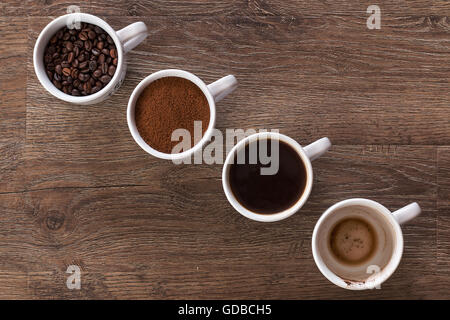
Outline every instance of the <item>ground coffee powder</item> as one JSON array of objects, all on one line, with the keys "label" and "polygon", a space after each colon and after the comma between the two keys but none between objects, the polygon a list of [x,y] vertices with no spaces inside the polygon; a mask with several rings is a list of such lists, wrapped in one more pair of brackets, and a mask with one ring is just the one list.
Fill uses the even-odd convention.
[{"label": "ground coffee powder", "polygon": [[173,147],[179,143],[179,141],[171,141],[172,133],[177,129],[187,129],[191,134],[191,146],[194,147],[194,121],[202,121],[202,134],[204,134],[209,124],[210,112],[208,102],[205,96],[199,87],[192,82],[186,79],[177,77],[165,77],[154,81],[147,86],[138,98],[135,109],[135,119],[137,128],[141,136],[148,145],[157,150],[164,153],[171,153]]}]

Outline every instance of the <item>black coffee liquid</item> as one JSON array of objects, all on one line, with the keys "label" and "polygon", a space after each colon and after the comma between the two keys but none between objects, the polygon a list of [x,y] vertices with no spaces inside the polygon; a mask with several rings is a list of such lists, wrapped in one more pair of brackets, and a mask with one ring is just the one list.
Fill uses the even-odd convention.
[{"label": "black coffee liquid", "polygon": [[[245,164],[239,164],[237,154],[235,155],[234,162],[230,167],[229,176],[229,181],[232,192],[241,205],[253,212],[264,214],[274,214],[286,210],[295,204],[301,197],[305,189],[307,178],[306,168],[302,160],[296,151],[285,142],[279,141],[279,163],[278,172],[273,175],[261,175],[261,168],[266,167],[270,167],[270,164],[262,164],[259,157],[259,141],[255,141],[245,145]],[[258,150],[257,163],[253,164],[249,163],[249,158],[250,150],[254,150],[254,148]],[[269,138],[266,142],[269,157],[273,158],[271,145],[271,141]],[[250,148],[251,144],[257,144],[257,147],[254,145]]]}]

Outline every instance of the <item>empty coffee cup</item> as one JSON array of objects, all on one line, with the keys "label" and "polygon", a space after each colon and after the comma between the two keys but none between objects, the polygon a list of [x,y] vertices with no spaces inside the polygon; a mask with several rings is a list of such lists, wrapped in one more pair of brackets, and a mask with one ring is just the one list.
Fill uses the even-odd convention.
[{"label": "empty coffee cup", "polygon": [[372,200],[355,198],[343,201],[334,205],[324,212],[315,226],[312,238],[312,250],[314,259],[319,269],[324,276],[333,283],[343,288],[353,290],[360,290],[377,288],[393,274],[400,262],[403,250],[403,237],[400,225],[414,218],[422,211],[417,203],[412,203],[392,213],[384,206]]}]

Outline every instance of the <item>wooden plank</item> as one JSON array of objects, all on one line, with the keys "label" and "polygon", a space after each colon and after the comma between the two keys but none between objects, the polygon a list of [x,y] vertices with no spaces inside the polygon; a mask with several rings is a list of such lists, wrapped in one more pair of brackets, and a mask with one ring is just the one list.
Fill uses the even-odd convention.
[{"label": "wooden plank", "polygon": [[[99,158],[110,159],[134,157],[142,154],[130,137],[125,120],[125,110],[129,94],[143,77],[160,69],[173,67],[186,69],[197,74],[208,82],[232,72],[241,81],[238,90],[231,96],[218,104],[217,128],[262,128],[275,129],[304,141],[310,141],[321,136],[329,136],[335,144],[439,144],[449,142],[450,116],[448,112],[448,49],[441,40],[442,31],[424,33],[418,28],[403,32],[404,22],[398,21],[396,26],[377,34],[362,29],[357,35],[350,31],[360,24],[350,18],[335,25],[337,17],[327,17],[321,20],[307,19],[291,24],[277,17],[256,19],[245,17],[207,18],[157,18],[145,19],[152,31],[147,41],[130,55],[128,79],[116,95],[100,105],[84,107],[74,106],[57,101],[44,91],[34,76],[30,76],[28,91],[31,103],[28,107],[27,119],[28,141],[26,153],[28,158],[51,158],[79,161]],[[133,21],[128,18],[111,17],[108,21],[118,29]],[[49,19],[32,19],[32,39]]]},{"label": "wooden plank", "polygon": [[[100,15],[116,29],[142,19],[151,31],[147,40],[128,55],[128,78],[116,95],[96,106],[77,106],[57,101],[41,87],[33,72],[32,49],[39,33],[52,18],[63,14],[72,2],[57,0],[46,3],[10,0],[0,3],[0,193],[0,288],[0,298],[67,299],[208,299],[345,299],[410,299],[449,298],[450,159],[449,66],[450,49],[448,42],[450,7],[449,1],[381,1],[382,30],[366,30],[366,4],[354,1],[314,2],[303,0],[279,1],[116,1],[113,8],[102,0],[81,2],[81,11]],[[221,165],[180,165],[149,157],[135,144],[126,126],[125,111],[129,95],[142,78],[163,68],[182,68],[197,74],[208,83],[227,74],[236,74],[240,84],[235,92],[217,105],[217,128],[256,128],[277,129],[304,144],[326,135],[335,144],[327,155],[314,162],[315,184],[310,199],[298,214],[278,223],[264,224],[251,221],[237,214],[228,203],[221,188]],[[394,210],[415,200],[423,207],[423,215],[403,227],[405,246],[403,259],[396,273],[380,289],[354,293],[335,287],[318,272],[311,255],[311,235],[318,217],[333,203],[351,197],[369,197]],[[82,290],[70,290],[66,288],[67,265],[79,265],[82,271]]]},{"label": "wooden plank", "polygon": [[442,298],[448,297],[450,292],[450,213],[450,147],[438,147],[438,184],[439,188],[438,193],[438,204],[439,212],[437,228],[438,252],[437,250],[438,258],[438,269],[437,273],[439,276],[439,282],[438,282]]},{"label": "wooden plank", "polygon": [[[331,2],[313,2],[306,0],[292,0],[288,1],[276,0],[271,1],[261,0],[246,1],[242,0],[213,1],[199,0],[187,1],[143,0],[120,0],[113,3],[103,0],[91,0],[77,3],[82,12],[100,15],[125,16],[150,16],[163,15],[167,16],[204,15],[234,15],[238,14],[266,16],[284,15],[289,16],[308,15],[319,16],[327,14],[353,15],[358,14],[366,14],[366,10],[370,3],[355,1],[338,0]],[[402,0],[394,2],[386,0],[379,0],[376,4],[380,6],[382,13],[386,15],[400,13],[418,16],[427,16],[432,20],[436,15],[449,14],[450,6],[446,0],[436,0],[431,3],[418,0]],[[55,0],[43,5],[39,1],[25,0],[27,1],[9,0],[0,3],[0,15],[10,15],[56,16],[65,14],[68,6],[75,3],[65,0]]]},{"label": "wooden plank", "polygon": [[[0,239],[0,270],[20,270],[30,275],[32,281],[26,294],[42,298],[66,298],[77,297],[65,287],[66,269],[69,264],[80,265],[86,275],[87,284],[78,297],[103,298],[291,298],[425,298],[434,297],[432,286],[436,265],[436,208],[433,199],[437,195],[436,174],[436,148],[420,146],[335,146],[325,157],[315,162],[315,186],[310,200],[300,212],[288,219],[277,223],[265,224],[251,221],[241,216],[232,209],[223,194],[220,180],[221,166],[177,166],[155,165],[160,169],[147,173],[147,185],[115,187],[59,187],[0,196],[3,224],[9,226]],[[356,294],[336,288],[325,279],[316,268],[311,253],[311,237],[314,226],[321,213],[334,202],[356,196],[368,197],[381,202],[393,210],[416,199],[424,209],[424,214],[411,224],[404,227],[405,243],[404,257],[398,271],[381,289]],[[70,166],[66,166],[68,182],[71,176]],[[417,290],[416,284],[424,290]]]},{"label": "wooden plank", "polygon": [[17,30],[28,30],[28,23],[26,18],[8,18],[0,17],[0,64],[0,173],[0,192],[6,192],[21,189],[22,179],[23,173],[21,169],[23,149],[25,140],[26,100],[26,83],[27,71],[26,67],[27,43],[27,35],[25,31],[18,35]]}]

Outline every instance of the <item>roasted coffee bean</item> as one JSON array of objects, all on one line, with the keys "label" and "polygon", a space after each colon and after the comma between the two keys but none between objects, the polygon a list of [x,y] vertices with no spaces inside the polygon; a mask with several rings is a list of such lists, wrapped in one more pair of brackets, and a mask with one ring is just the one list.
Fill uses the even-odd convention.
[{"label": "roasted coffee bean", "polygon": [[89,70],[91,71],[95,71],[97,69],[97,65],[96,61],[90,61],[89,64]]},{"label": "roasted coffee bean", "polygon": [[98,69],[93,72],[93,76],[97,78],[101,77],[103,73],[102,72],[100,69]]},{"label": "roasted coffee bean", "polygon": [[77,69],[72,69],[71,73],[71,77],[74,79],[77,79],[79,75],[79,70]]},{"label": "roasted coffee bean", "polygon": [[44,62],[47,64],[51,62],[52,60],[52,56],[50,54],[46,54],[44,57]]},{"label": "roasted coffee bean", "polygon": [[58,54],[56,53],[56,49],[55,46],[50,46],[47,51],[48,53],[48,54],[52,55],[52,58],[54,54]]},{"label": "roasted coffee bean", "polygon": [[100,77],[100,81],[104,84],[106,84],[110,82],[111,78],[109,75],[102,75],[104,76]]},{"label": "roasted coffee bean", "polygon": [[85,50],[89,52],[90,50],[91,52],[92,46],[92,42],[89,40],[88,40],[84,42],[84,46]]},{"label": "roasted coffee bean", "polygon": [[89,82],[85,82],[83,86],[84,91],[89,94],[91,93],[92,87],[90,82],[88,81]]},{"label": "roasted coffee bean", "polygon": [[112,65],[110,65],[108,69],[108,74],[112,77],[114,74],[116,70],[116,68]]},{"label": "roasted coffee bean", "polygon": [[74,45],[80,48],[82,48],[84,44],[84,42],[80,40],[76,40],[75,42],[74,40]]},{"label": "roasted coffee bean", "polygon": [[69,68],[63,68],[62,71],[63,75],[68,76],[70,75],[71,71]]},{"label": "roasted coffee bean", "polygon": [[100,66],[100,70],[102,70],[102,74],[104,74],[108,72],[108,64],[107,66],[106,62],[102,63]]},{"label": "roasted coffee bean", "polygon": [[114,48],[110,50],[110,55],[113,59],[116,58],[117,58],[117,52],[115,48]]},{"label": "roasted coffee bean", "polygon": [[61,82],[57,81],[58,80],[53,80],[53,84],[56,85],[54,86],[61,90],[62,87]]},{"label": "roasted coffee bean", "polygon": [[84,61],[80,63],[79,66],[80,69],[84,69],[88,66],[89,62],[88,61]]},{"label": "roasted coffee bean", "polygon": [[78,87],[80,84],[81,83],[79,79],[75,79],[73,82],[73,86],[76,87]]},{"label": "roasted coffee bean", "polygon": [[103,32],[103,31],[100,27],[96,26],[94,26],[94,31],[98,34],[104,33]]},{"label": "roasted coffee bean", "polygon": [[91,93],[92,94],[93,94],[101,90],[102,88],[103,87],[96,86],[92,88]]},{"label": "roasted coffee bean", "polygon": [[65,46],[67,50],[68,51],[72,51],[73,49],[73,43],[69,41],[67,41],[65,45]]},{"label": "roasted coffee bean", "polygon": [[68,56],[67,61],[68,63],[72,63],[72,62],[74,58],[74,53],[72,52],[70,52]]},{"label": "roasted coffee bean", "polygon": [[55,70],[56,73],[60,75],[62,74],[62,69],[61,65],[56,65]]},{"label": "roasted coffee bean", "polygon": [[79,33],[79,36],[80,40],[84,41],[88,40],[88,34],[84,31],[83,31]]},{"label": "roasted coffee bean", "polygon": [[97,48],[93,48],[91,51],[92,54],[96,56],[97,56],[101,53],[100,52]]},{"label": "roasted coffee bean", "polygon": [[96,34],[93,30],[89,30],[88,32],[88,36],[90,40],[92,40],[96,38]]},{"label": "roasted coffee bean", "polygon": [[43,58],[46,74],[55,87],[67,94],[78,96],[92,94],[101,90],[106,84],[110,82],[116,71],[118,62],[117,50],[113,40],[106,32],[99,27],[94,25],[82,22],[80,29],[69,29],[66,27],[60,29],[56,33],[50,40],[45,49]]}]

